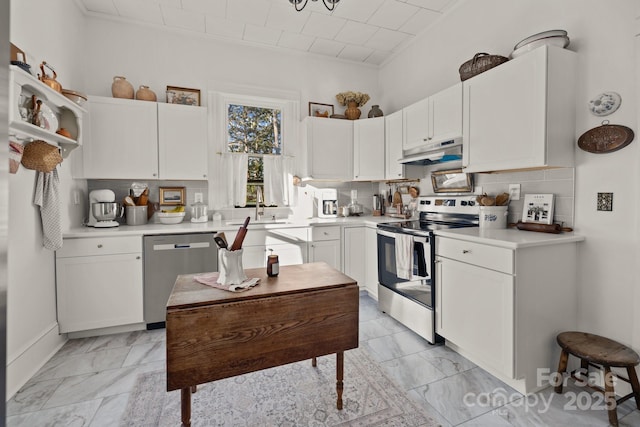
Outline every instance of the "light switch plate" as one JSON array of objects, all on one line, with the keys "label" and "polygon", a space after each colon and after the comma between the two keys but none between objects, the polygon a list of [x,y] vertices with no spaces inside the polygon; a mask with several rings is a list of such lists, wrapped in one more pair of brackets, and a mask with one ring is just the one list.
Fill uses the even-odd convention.
[{"label": "light switch plate", "polygon": [[520,200],[521,185],[519,184],[509,184],[509,196],[510,200]]},{"label": "light switch plate", "polygon": [[613,197],[613,193],[597,193],[597,210],[600,211],[612,211]]}]

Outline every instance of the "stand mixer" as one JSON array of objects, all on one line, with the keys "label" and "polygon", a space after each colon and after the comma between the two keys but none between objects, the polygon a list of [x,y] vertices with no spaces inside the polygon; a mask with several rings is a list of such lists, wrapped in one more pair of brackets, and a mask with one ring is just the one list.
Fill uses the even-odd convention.
[{"label": "stand mixer", "polygon": [[119,209],[119,204],[115,202],[115,193],[111,190],[104,189],[100,190],[94,190],[89,193],[89,219],[87,226],[99,228],[119,227],[119,223],[115,220],[118,216],[122,216],[122,212],[118,213],[123,209]]}]

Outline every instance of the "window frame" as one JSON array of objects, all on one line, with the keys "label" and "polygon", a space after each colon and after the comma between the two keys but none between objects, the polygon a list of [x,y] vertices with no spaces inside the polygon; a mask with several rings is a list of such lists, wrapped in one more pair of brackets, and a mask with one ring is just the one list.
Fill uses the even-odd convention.
[{"label": "window frame", "polygon": [[[281,90],[231,84],[218,84],[220,91],[209,91],[208,96],[210,132],[212,153],[223,153],[228,152],[228,104],[237,104],[281,109],[281,149],[280,155],[295,157],[297,153],[302,153],[299,144],[300,95],[298,91]],[[226,190],[221,187],[217,173],[209,174],[209,200],[212,200],[214,209],[229,208],[233,207],[217,204],[216,200],[226,200],[223,196]],[[212,155],[209,160],[210,170],[220,170],[221,155]],[[265,156],[259,153],[254,156]],[[248,204],[244,207],[252,207]]]}]

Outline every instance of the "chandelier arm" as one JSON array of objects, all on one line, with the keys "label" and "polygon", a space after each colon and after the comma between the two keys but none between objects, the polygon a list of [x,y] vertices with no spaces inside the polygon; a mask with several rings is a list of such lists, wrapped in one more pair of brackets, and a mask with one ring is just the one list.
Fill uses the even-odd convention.
[{"label": "chandelier arm", "polygon": [[[305,8],[308,2],[308,0],[304,0],[304,2],[301,1],[303,0],[290,0],[293,4],[296,11],[300,12],[301,11]],[[299,7],[299,4],[301,4],[303,5]]]},{"label": "chandelier arm", "polygon": [[[328,11],[332,11],[336,8],[335,7],[339,0],[323,0],[323,2]],[[328,5],[331,4],[331,6]]]}]

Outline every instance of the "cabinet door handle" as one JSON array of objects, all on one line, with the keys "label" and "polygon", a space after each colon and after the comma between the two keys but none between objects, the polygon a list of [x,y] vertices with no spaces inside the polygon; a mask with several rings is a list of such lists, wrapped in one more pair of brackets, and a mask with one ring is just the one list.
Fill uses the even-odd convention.
[{"label": "cabinet door handle", "polygon": [[136,256],[136,259],[139,260],[142,258],[140,256]]},{"label": "cabinet door handle", "polygon": [[462,253],[465,254],[469,253],[472,251],[464,249],[463,248]]},{"label": "cabinet door handle", "polygon": [[98,248],[102,248],[104,246],[102,244],[98,244],[97,246]]}]

